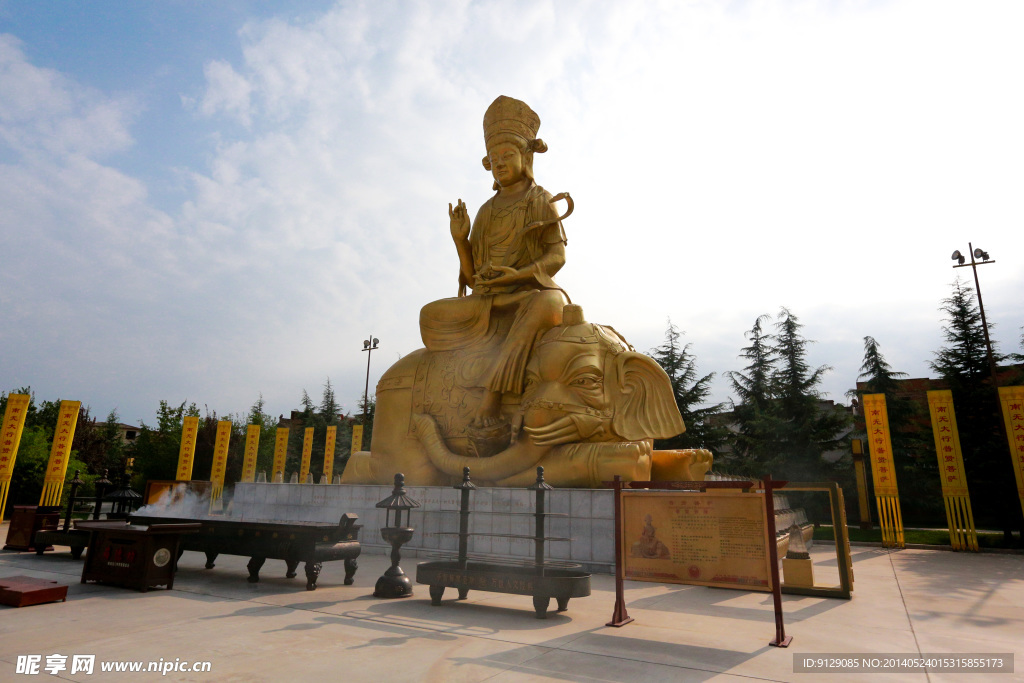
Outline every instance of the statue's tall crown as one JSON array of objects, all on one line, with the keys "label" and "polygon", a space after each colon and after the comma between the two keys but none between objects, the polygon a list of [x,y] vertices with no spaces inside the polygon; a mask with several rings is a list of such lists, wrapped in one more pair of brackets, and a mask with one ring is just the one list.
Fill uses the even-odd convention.
[{"label": "statue's tall crown", "polygon": [[516,136],[527,142],[532,142],[537,136],[540,124],[540,118],[527,104],[519,100],[505,96],[500,96],[491,103],[484,115],[483,124],[486,148],[490,149],[492,145],[500,141],[500,136],[511,134]]}]

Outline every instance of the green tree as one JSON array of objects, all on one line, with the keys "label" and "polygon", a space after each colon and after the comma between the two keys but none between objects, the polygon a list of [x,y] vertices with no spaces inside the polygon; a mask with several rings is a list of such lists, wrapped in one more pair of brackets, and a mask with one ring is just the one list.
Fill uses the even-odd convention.
[{"label": "green tree", "polygon": [[[864,390],[855,393],[863,406],[863,394],[885,394],[893,456],[893,462],[901,495],[901,507],[904,520],[910,523],[926,525],[940,525],[944,523],[938,467],[933,442],[925,425],[926,421],[915,403],[900,391],[899,379],[908,377],[907,373],[894,371],[881,352],[877,340],[868,335],[864,339],[865,354],[858,379],[863,380]],[[866,441],[867,434],[860,431],[859,436]]]},{"label": "green tree", "polygon": [[776,323],[776,351],[778,363],[773,382],[776,393],[776,407],[783,459],[781,473],[786,479],[815,481],[834,478],[834,466],[823,458],[827,452],[842,449],[847,442],[851,418],[844,410],[825,407],[819,387],[824,374],[832,369],[828,365],[811,369],[807,362],[807,346],[813,342],[802,337],[800,321],[787,308],[782,308]]},{"label": "green tree", "polygon": [[743,348],[739,357],[748,361],[742,372],[731,371],[726,374],[739,401],[733,401],[733,434],[731,440],[731,456],[728,469],[745,476],[762,476],[776,469],[780,463],[780,450],[778,441],[779,425],[775,407],[776,392],[775,381],[777,357],[773,345],[773,336],[765,331],[764,326],[771,320],[769,316],[763,315],[756,319],[752,328],[744,334],[750,344]]},{"label": "green tree", "polygon": [[[173,480],[176,475],[182,433],[183,419],[187,416],[201,416],[195,402],[186,406],[186,401],[173,408],[166,400],[161,400],[157,413],[157,423],[152,428],[143,421],[133,449],[135,460],[135,481],[133,485],[137,487],[147,480]],[[112,481],[115,473],[111,472]]]},{"label": "green tree", "polygon": [[[1021,511],[1014,487],[1014,477],[1002,421],[1001,411],[986,355],[985,333],[973,289],[958,279],[954,282],[951,296],[943,300],[940,310],[945,314],[945,324],[942,328],[945,344],[936,354],[929,367],[947,381],[952,392],[965,469],[972,496],[976,524],[981,528],[988,526],[1002,529],[1007,543],[1012,542],[1012,528],[1022,529]],[[993,362],[998,363],[1006,359],[993,348]]]},{"label": "green tree", "polygon": [[722,404],[707,405],[707,400],[711,392],[711,383],[715,373],[698,377],[696,359],[690,351],[691,343],[681,344],[682,333],[669,319],[664,343],[648,354],[664,369],[670,380],[673,396],[686,426],[686,431],[672,438],[655,441],[655,449],[666,449],[704,448],[718,452],[727,437],[727,430],[714,422],[712,417],[722,412]]}]

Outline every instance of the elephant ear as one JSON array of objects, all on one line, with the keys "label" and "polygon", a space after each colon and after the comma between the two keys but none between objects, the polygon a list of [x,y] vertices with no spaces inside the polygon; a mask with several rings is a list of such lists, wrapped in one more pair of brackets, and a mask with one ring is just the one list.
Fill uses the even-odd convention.
[{"label": "elephant ear", "polygon": [[617,385],[618,396],[613,396],[614,414],[612,420],[612,427],[615,433],[627,440],[634,441],[651,438],[658,439],[670,438],[685,431],[685,426],[673,396],[670,380],[661,367],[651,357],[635,352],[622,352],[615,357]]}]

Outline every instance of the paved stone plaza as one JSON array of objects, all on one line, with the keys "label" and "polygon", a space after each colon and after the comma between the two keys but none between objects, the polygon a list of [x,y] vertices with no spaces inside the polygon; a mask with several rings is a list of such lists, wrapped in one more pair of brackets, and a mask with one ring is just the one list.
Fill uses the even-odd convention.
[{"label": "paved stone plaza", "polygon": [[[928,550],[890,551],[854,545],[855,590],[852,601],[783,596],[787,633],[795,640],[787,650],[767,646],[775,631],[769,594],[627,581],[625,599],[635,622],[619,629],[606,627],[614,605],[614,584],[611,576],[595,575],[591,597],[571,600],[568,612],[537,621],[530,598],[471,591],[466,602],[456,602],[450,588],[441,607],[431,607],[425,585],[410,599],[387,601],[371,598],[375,580],[389,564],[381,548],[364,550],[354,586],[344,586],[342,562],[326,563],[316,591],[306,592],[302,578],[284,579],[284,562],[268,560],[258,585],[246,583],[245,557],[221,556],[214,570],[204,570],[204,555],[185,552],[172,590],[136,591],[79,582],[82,564],[62,548],[41,558],[31,553],[0,552],[0,576],[26,575],[69,584],[68,602],[15,609],[0,606],[0,682],[62,677],[67,680],[314,681],[604,681],[653,683],[657,681],[903,681],[1024,680],[1024,556],[1017,554],[965,554]],[[1015,674],[794,674],[793,654],[850,653],[1015,653]],[[16,675],[17,657],[28,654],[53,655],[96,654],[97,673]],[[99,661],[158,661],[211,661],[210,673],[99,673]],[[833,549],[819,543],[813,550],[817,583],[837,582]],[[410,557],[401,564],[413,575],[417,559]]]}]

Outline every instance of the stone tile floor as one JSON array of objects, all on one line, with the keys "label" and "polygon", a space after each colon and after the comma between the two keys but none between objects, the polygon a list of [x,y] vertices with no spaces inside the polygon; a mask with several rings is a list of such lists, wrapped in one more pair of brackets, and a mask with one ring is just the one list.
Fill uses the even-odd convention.
[{"label": "stone tile floor", "polygon": [[[929,550],[892,550],[854,546],[855,590],[851,601],[784,595],[786,631],[795,640],[787,650],[767,646],[775,631],[770,594],[654,583],[626,582],[627,607],[635,622],[622,628],[606,627],[614,605],[614,583],[611,576],[594,575],[591,597],[571,600],[567,612],[535,620],[530,598],[474,591],[461,603],[450,588],[442,606],[432,607],[424,585],[409,599],[386,601],[372,598],[373,583],[390,563],[381,550],[364,551],[354,585],[344,587],[342,562],[326,563],[316,591],[305,592],[301,568],[297,579],[284,579],[284,562],[268,560],[258,584],[246,583],[245,557],[221,556],[214,570],[203,569],[204,555],[185,552],[172,590],[137,591],[79,582],[82,566],[64,548],[40,557],[32,553],[0,552],[0,577],[22,574],[69,584],[68,602],[14,609],[0,606],[0,682],[41,678],[71,680],[278,681],[594,681],[654,683],[658,681],[1024,681],[1024,555],[966,554]],[[794,655],[903,653],[1015,653],[1015,674],[794,674]],[[210,661],[211,672],[56,674],[16,675],[17,656],[27,654],[51,655],[93,654],[100,661]],[[817,545],[813,552],[818,583],[837,582],[833,549]],[[409,556],[401,563],[413,577],[417,559]]]}]

